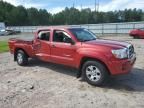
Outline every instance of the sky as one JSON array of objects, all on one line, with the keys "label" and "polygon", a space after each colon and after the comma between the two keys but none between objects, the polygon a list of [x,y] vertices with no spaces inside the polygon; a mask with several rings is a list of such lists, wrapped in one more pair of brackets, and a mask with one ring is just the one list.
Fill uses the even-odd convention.
[{"label": "sky", "polygon": [[78,9],[91,8],[93,10],[95,10],[95,1],[99,2],[99,11],[105,11],[103,12],[110,11],[119,10],[123,10],[127,8],[127,9],[131,9],[135,8],[142,9],[144,10],[144,0],[3,0],[16,6],[21,5],[22,5],[27,8],[34,7],[39,9],[42,8],[40,9],[45,9],[49,12],[53,14],[57,13],[61,11],[67,7],[71,7],[73,6]]}]

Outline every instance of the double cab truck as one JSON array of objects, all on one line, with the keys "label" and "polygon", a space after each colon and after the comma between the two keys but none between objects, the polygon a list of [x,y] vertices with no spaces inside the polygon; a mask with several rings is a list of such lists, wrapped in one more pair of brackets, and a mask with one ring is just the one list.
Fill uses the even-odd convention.
[{"label": "double cab truck", "polygon": [[122,74],[126,74],[130,72],[136,60],[136,56],[133,45],[129,43],[120,41],[109,40],[99,39],[95,36],[95,34],[88,30],[84,28],[61,27],[60,27],[50,27],[46,28],[42,28],[36,31],[34,39],[31,41],[19,39],[9,39],[9,45],[10,51],[14,56],[14,61],[17,61],[18,65],[23,66],[28,64],[29,58],[36,58],[46,62],[50,62],[58,64],[60,64],[72,67],[78,69],[78,72],[77,77],[83,77],[89,84],[99,86],[103,85],[107,80],[110,76]]}]

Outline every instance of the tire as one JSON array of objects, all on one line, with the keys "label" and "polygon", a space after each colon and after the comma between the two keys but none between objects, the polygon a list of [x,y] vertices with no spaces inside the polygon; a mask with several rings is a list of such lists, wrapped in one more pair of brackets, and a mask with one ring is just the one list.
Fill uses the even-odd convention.
[{"label": "tire", "polygon": [[132,37],[135,39],[137,39],[137,37],[135,36]]},{"label": "tire", "polygon": [[23,66],[24,66],[28,64],[28,57],[24,51],[20,50],[18,50],[16,56],[16,60],[18,65]]},{"label": "tire", "polygon": [[141,38],[137,35],[133,36],[134,39],[139,39]]},{"label": "tire", "polygon": [[108,71],[105,66],[101,63],[97,61],[88,61],[84,63],[82,67],[82,71],[83,77],[89,84],[96,86],[101,86],[105,84],[107,82],[109,75]]}]

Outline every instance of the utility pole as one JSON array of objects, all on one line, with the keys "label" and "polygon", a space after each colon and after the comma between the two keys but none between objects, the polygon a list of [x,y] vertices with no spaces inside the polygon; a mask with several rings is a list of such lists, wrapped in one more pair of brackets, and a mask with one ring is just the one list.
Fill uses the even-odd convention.
[{"label": "utility pole", "polygon": [[96,12],[97,0],[95,0],[95,12]]},{"label": "utility pole", "polygon": [[76,3],[76,0],[73,0],[73,8],[77,7],[74,5],[78,5]]},{"label": "utility pole", "polygon": [[73,1],[73,9],[75,7],[75,3]]},{"label": "utility pole", "polygon": [[82,10],[82,3],[81,5],[81,12]]},{"label": "utility pole", "polygon": [[98,12],[99,10],[99,0],[95,0],[95,12]]},{"label": "utility pole", "polygon": [[97,23],[97,16],[99,9],[99,0],[95,0],[95,20]]},{"label": "utility pole", "polygon": [[99,10],[99,0],[97,2],[97,13]]}]

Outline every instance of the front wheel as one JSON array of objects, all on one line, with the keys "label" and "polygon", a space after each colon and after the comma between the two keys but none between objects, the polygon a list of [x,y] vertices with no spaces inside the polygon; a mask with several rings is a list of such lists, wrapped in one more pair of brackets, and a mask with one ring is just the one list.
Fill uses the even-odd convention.
[{"label": "front wheel", "polygon": [[25,52],[21,50],[17,51],[17,57],[16,55],[17,59],[16,58],[18,65],[23,66],[27,65],[28,61],[28,58]]},{"label": "front wheel", "polygon": [[108,76],[109,76],[108,71],[105,66],[101,63],[97,61],[89,61],[85,62],[82,68],[83,76],[84,78],[89,84],[97,86],[101,86],[101,85],[105,84],[106,80],[107,82]]}]

